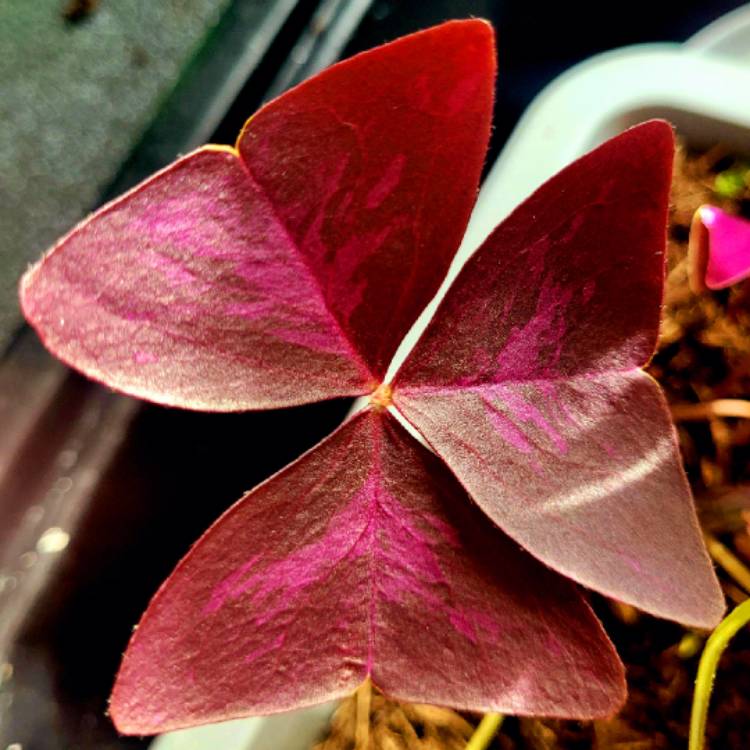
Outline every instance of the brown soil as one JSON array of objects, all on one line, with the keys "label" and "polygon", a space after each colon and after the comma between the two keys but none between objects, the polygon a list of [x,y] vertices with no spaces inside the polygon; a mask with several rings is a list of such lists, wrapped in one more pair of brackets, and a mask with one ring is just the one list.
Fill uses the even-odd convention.
[{"label": "brown soil", "polygon": [[[750,419],[717,418],[706,405],[717,399],[750,399],[750,280],[719,292],[694,295],[687,286],[687,241],[692,214],[700,204],[709,202],[750,219],[750,168],[718,147],[701,154],[678,150],[673,187],[666,296],[659,348],[648,369],[663,385],[676,420],[685,467],[693,489],[704,529],[750,565]],[[589,722],[507,719],[490,747],[505,750],[684,750],[687,746],[692,687],[705,634],[689,633],[678,625],[643,615],[630,607],[595,597],[594,604],[627,667],[629,700],[618,716],[610,720]],[[369,749],[374,750],[456,750],[463,748],[478,719],[435,707],[397,704],[374,692],[370,705]],[[747,750],[750,746],[750,633],[739,633],[721,661],[711,705],[707,735],[707,750]],[[330,735],[315,750],[352,750],[363,729],[362,697],[353,696],[341,704],[332,721]],[[730,605],[744,600],[748,593],[720,569],[719,574]]]},{"label": "brown soil", "polygon": [[62,11],[63,18],[68,22],[74,24],[79,23],[87,18],[95,12],[99,4],[99,0],[68,0]]}]

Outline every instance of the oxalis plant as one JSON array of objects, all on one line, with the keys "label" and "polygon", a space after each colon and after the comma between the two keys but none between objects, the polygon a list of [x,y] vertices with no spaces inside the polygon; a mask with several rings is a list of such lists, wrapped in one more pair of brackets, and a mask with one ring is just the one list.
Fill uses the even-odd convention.
[{"label": "oxalis plant", "polygon": [[489,134],[495,70],[493,31],[483,20],[448,22],[337,64],[262,108],[244,127],[235,147],[206,146],[179,160],[79,225],[25,275],[20,289],[24,312],[51,352],[89,376],[125,393],[172,406],[216,412],[275,408],[346,396],[364,396],[366,404],[327,439],[239,500],[203,535],[154,597],[127,649],[111,698],[111,716],[122,733],[152,733],[201,723],[292,709],[347,695],[369,678],[390,697],[473,710],[588,719],[614,713],[626,697],[622,663],[576,583],[690,627],[711,628],[721,619],[724,603],[700,535],[665,401],[656,383],[640,369],[654,349],[659,321],[673,136],[665,121],[646,122],[605,143],[552,178],[497,227],[460,271],[420,339],[392,378],[388,368],[399,343],[441,284],[464,232],[475,197]]}]

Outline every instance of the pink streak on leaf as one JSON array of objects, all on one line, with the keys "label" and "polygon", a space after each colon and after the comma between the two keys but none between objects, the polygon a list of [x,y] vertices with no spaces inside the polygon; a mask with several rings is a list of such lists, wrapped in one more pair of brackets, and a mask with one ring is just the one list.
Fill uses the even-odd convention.
[{"label": "pink streak on leaf", "polygon": [[[529,320],[518,326],[511,329],[502,349],[495,357],[496,365],[492,374],[493,382],[533,377],[538,374],[539,363],[546,357],[547,363],[542,374],[548,378],[556,375],[566,331],[566,313],[573,296],[572,290],[556,287],[548,278],[542,279],[535,311]],[[585,288],[582,296],[589,292]]]},{"label": "pink streak on leaf", "polygon": [[248,654],[245,657],[245,662],[250,664],[280,648],[284,645],[285,639],[285,634],[281,633],[272,642],[260,646],[254,649]]},{"label": "pink streak on leaf", "polygon": [[[258,613],[252,620],[254,626],[261,626],[289,611],[304,592],[340,565],[357,560],[366,550],[362,548],[362,540],[368,538],[373,494],[372,479],[368,481],[352,498],[349,503],[334,515],[319,538],[298,548],[282,559],[263,565],[256,554],[216,587],[211,595],[209,612],[215,612],[228,601],[244,597],[248,604]],[[351,529],[362,526],[360,533],[352,542]],[[362,519],[368,519],[363,527]]]},{"label": "pink streak on leaf", "polygon": [[260,555],[256,554],[240,566],[231,572],[228,576],[215,586],[207,603],[203,609],[206,614],[210,614],[219,610],[226,600],[236,598],[237,594],[242,593],[241,583],[243,578],[256,563],[260,559]]},{"label": "pink streak on leaf", "polygon": [[[486,407],[486,413],[496,431],[511,445],[522,453],[530,454],[534,453],[534,447],[527,436],[518,425],[529,425],[535,428],[544,436],[541,445],[546,449],[548,444],[560,454],[565,454],[568,449],[565,439],[537,407],[531,402],[538,398],[540,389],[529,388],[527,393],[522,393],[516,388],[501,383],[494,386],[486,386],[481,389],[482,398]],[[537,460],[537,465],[541,467]],[[536,460],[533,456],[532,461]]]},{"label": "pink streak on leaf", "polygon": [[[484,630],[490,640],[495,640],[501,636],[498,624],[490,617],[485,613],[480,610],[465,610],[451,610],[449,617],[451,623],[456,630],[460,632],[475,645],[479,643],[481,639],[479,633]],[[560,651],[557,655],[561,655]]]},{"label": "pink streak on leaf", "polygon": [[493,402],[491,398],[483,396],[483,401],[485,408],[485,414],[497,434],[507,443],[520,452],[526,454],[531,454],[533,451],[533,447],[525,435],[512,421],[507,414],[500,410]]},{"label": "pink streak on leaf", "polygon": [[637,369],[651,356],[658,331],[663,279],[665,235],[673,146],[671,127],[654,120],[628,130],[566,168],[539,189],[503,222],[465,265],[394,381],[394,404],[445,461],[482,509],[505,531],[539,559],[582,584],[656,614],[701,627],[714,627],[723,612],[723,598],[704,548],[665,404],[657,385]]},{"label": "pink streak on leaf", "polygon": [[[528,556],[484,518],[441,462],[406,433],[386,412],[366,411],[354,417],[320,445],[243,498],[214,524],[183,560],[152,601],[130,643],[112,695],[111,713],[120,731],[142,733],[253,714],[282,711],[348,694],[370,673],[375,684],[396,698],[476,709],[529,714],[592,716],[612,713],[624,696],[623,670],[601,627],[572,585]],[[561,646],[552,656],[544,645],[551,632]],[[151,718],[157,707],[170,718],[157,726]]]},{"label": "pink streak on leaf", "polygon": [[137,351],[133,353],[134,361],[138,364],[156,364],[159,360],[159,356],[153,352],[143,351]]},{"label": "pink streak on leaf", "polygon": [[557,452],[564,455],[568,450],[567,443],[561,434],[532,402],[535,395],[527,396],[521,393],[516,389],[506,387],[502,383],[494,388],[488,388],[487,392],[495,398],[495,402],[503,404],[518,421],[531,424],[544,434]]},{"label": "pink streak on leaf", "polygon": [[[189,270],[178,261],[163,255],[155,254],[145,256],[143,262],[164,275],[166,282],[170,285],[187,284],[192,285],[193,291],[205,293],[210,290],[209,284],[204,284]],[[153,220],[144,227],[144,234],[154,231]],[[134,227],[137,232],[138,221],[134,221]],[[185,241],[186,237],[183,237],[181,241]]]},{"label": "pink streak on leaf", "polygon": [[371,209],[378,208],[383,202],[394,190],[398,185],[401,179],[401,175],[405,165],[406,157],[402,154],[398,154],[392,160],[386,168],[385,172],[369,191],[366,198],[366,208]]}]

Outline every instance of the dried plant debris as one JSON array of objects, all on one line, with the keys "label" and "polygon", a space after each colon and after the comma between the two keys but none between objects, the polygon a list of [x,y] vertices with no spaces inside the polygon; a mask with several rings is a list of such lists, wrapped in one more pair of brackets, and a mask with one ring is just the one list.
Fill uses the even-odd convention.
[{"label": "dried plant debris", "polygon": [[[405,750],[463,750],[474,729],[474,724],[458,713],[449,709],[429,705],[401,703],[387,699],[376,689],[372,689],[368,710],[363,717],[361,695],[357,694],[343,701],[334,713],[329,736],[315,746],[315,750]],[[369,716],[369,729],[362,733],[361,725]]]},{"label": "dried plant debris", "polygon": [[[721,399],[745,399],[750,393],[750,283],[743,282],[723,291],[694,295],[687,285],[687,238],[692,215],[700,204],[710,202],[731,213],[750,217],[750,172],[747,176],[749,184],[729,198],[718,176],[742,172],[744,161],[730,157],[720,146],[703,153],[692,154],[683,149],[678,149],[673,187],[673,199],[668,256],[668,276],[659,349],[649,369],[662,385],[678,416],[690,404],[710,404]],[[750,420],[725,418],[713,414],[705,405],[707,419],[677,419],[685,465],[696,495],[702,499],[706,491],[746,482],[750,477],[748,469],[750,456]]]},{"label": "dried plant debris", "polygon": [[[750,280],[725,290],[696,295],[688,289],[687,244],[692,214],[703,203],[713,203],[728,212],[750,218],[750,166],[719,145],[702,153],[678,148],[673,185],[665,304],[659,347],[648,369],[665,390],[676,421],[683,458],[712,552],[717,546],[743,564],[750,565],[750,418],[728,415],[750,413]],[[676,750],[686,747],[693,683],[705,635],[641,613],[630,606],[597,598],[594,604],[626,665],[630,699],[614,719],[588,722],[508,718],[490,747],[499,750]],[[472,724],[454,711],[396,703],[374,693],[366,748],[380,750],[464,748]],[[744,750],[750,746],[750,632],[740,633],[722,658],[710,711],[706,745],[709,750]],[[354,696],[341,704],[333,720],[330,735],[315,750],[361,750],[355,740],[356,702]],[[719,573],[729,602],[740,603],[748,592],[720,568]]]},{"label": "dried plant debris", "polygon": [[710,202],[731,213],[750,217],[750,187],[738,199],[729,199],[714,191],[716,171],[728,162],[719,149],[712,149],[704,154],[691,156],[679,148],[676,159],[668,255],[668,276],[659,350],[651,366],[651,373],[659,380],[673,402],[705,401],[714,398],[740,397],[750,391],[750,284],[741,283],[725,291],[695,295],[689,289],[687,283],[687,240],[692,215],[701,204]]}]

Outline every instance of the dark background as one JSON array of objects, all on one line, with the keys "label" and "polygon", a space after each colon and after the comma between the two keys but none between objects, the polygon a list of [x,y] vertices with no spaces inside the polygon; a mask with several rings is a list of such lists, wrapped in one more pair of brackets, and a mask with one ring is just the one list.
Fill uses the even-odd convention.
[{"label": "dark background", "polygon": [[[15,742],[28,749],[141,747],[142,740],[117,738],[104,714],[107,694],[129,633],[156,587],[206,526],[244,492],[321,439],[343,418],[350,404],[341,402],[259,414],[199,414],[147,405],[113,394],[70,373],[47,355],[14,313],[3,319],[0,368],[0,748]],[[145,118],[132,146],[102,183],[96,201],[80,204],[80,215],[134,184],[181,153],[205,140],[232,143],[243,122],[264,100],[334,60],[452,17],[480,16],[491,20],[498,32],[500,72],[489,164],[494,159],[526,106],[545,85],[570,66],[598,52],[643,41],[681,41],[740,3],[727,1],[564,3],[465,1],[329,0],[288,3],[230,0],[176,59],[174,78]],[[97,34],[97,14],[108,11],[108,0],[97,3],[49,3],[73,45],[77,34]],[[13,287],[20,263],[42,251],[38,238],[18,247],[1,272]],[[0,79],[23,87],[28,76],[28,106],[33,116],[33,70],[1,71]],[[62,549],[48,549],[49,529],[61,529],[68,538]],[[71,99],[87,82],[84,75],[71,79],[60,97]],[[23,189],[9,181],[3,168],[0,191]],[[89,177],[84,171],[79,195],[86,195]],[[7,1],[0,14],[13,13],[15,0]],[[10,310],[15,304],[12,289],[3,301]],[[0,45],[16,42],[0,31]],[[12,160],[15,152],[5,150],[0,157]],[[172,32],[167,24],[159,32],[167,37]],[[37,127],[31,114],[25,128]],[[80,137],[81,155],[89,144]],[[249,40],[257,53],[248,55]]]}]

